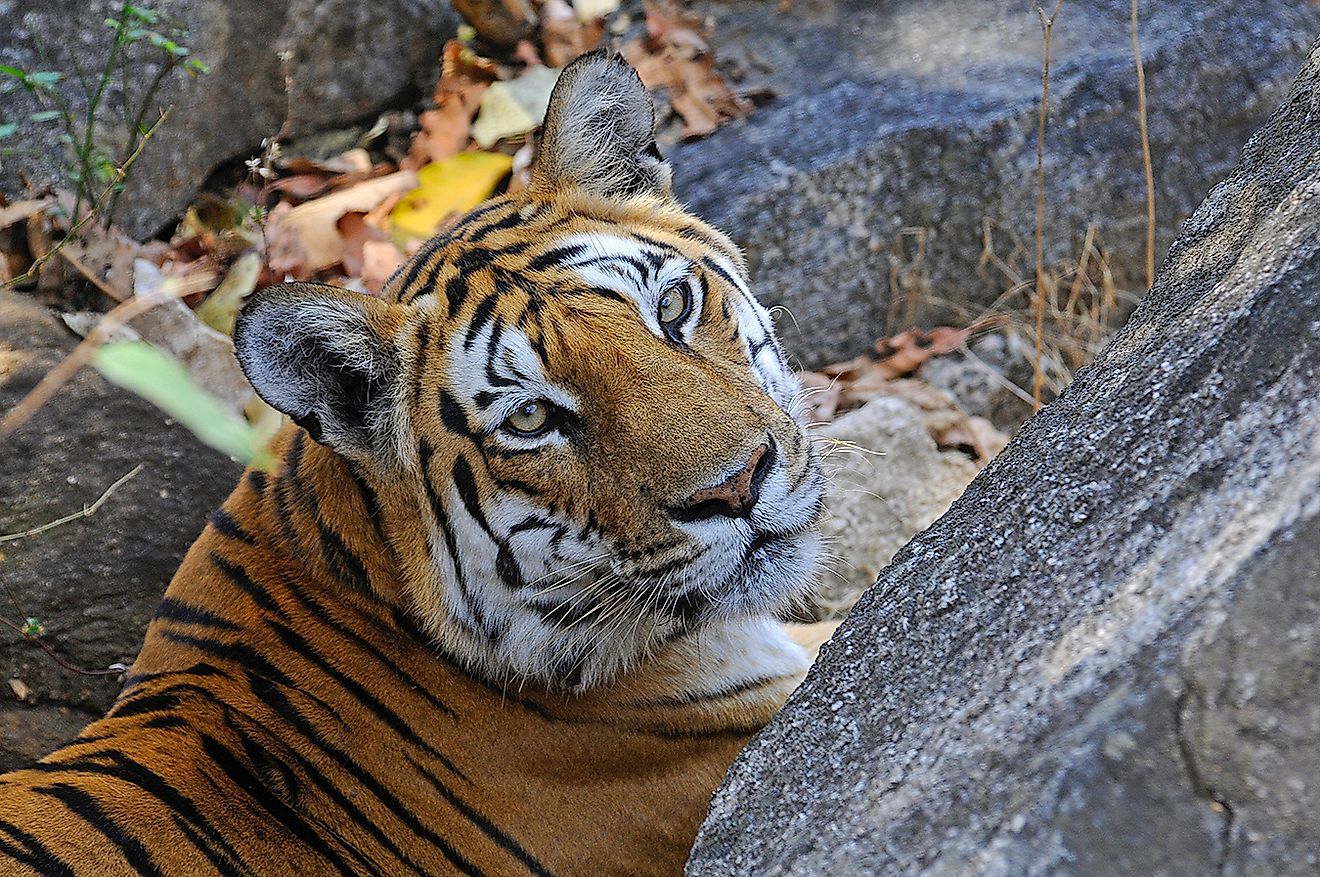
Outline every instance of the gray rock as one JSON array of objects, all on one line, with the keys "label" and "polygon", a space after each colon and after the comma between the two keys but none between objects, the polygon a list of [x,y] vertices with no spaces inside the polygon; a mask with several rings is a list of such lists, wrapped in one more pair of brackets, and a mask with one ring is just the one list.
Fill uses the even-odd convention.
[{"label": "gray rock", "polygon": [[[796,0],[785,10],[763,0],[706,0],[699,6],[714,19],[717,57],[729,63],[744,88],[771,86],[781,98],[711,137],[675,150],[676,190],[687,202],[746,246],[758,292],[768,303],[787,305],[797,322],[781,326],[787,344],[809,367],[856,354],[890,330],[890,273],[896,245],[906,250],[897,261],[912,268],[913,238],[898,239],[903,228],[930,229],[926,255],[912,282],[920,322],[964,325],[1010,286],[1001,274],[981,265],[983,219],[998,222],[997,249],[1008,258],[1011,232],[1030,245],[1034,231],[1036,120],[1040,91],[1041,30],[1031,4],[928,0]],[[1213,183],[1228,174],[1242,145],[1280,99],[1320,26],[1320,6],[1306,0],[1248,4],[1225,0],[1142,3],[1142,36],[1149,96],[1160,254]],[[1068,0],[1059,16],[1053,37],[1052,114],[1046,140],[1046,252],[1051,261],[1073,257],[1088,224],[1099,225],[1121,288],[1144,289],[1145,188],[1136,122],[1134,66],[1128,38],[1128,0]],[[1033,255],[1018,257],[1018,267],[1030,276]]]},{"label": "gray rock", "polygon": [[1182,227],[1149,297],[1093,365],[1025,427],[942,518],[907,546],[858,604],[784,711],[742,754],[715,797],[687,870],[691,875],[1207,875],[1315,874],[1320,856],[1320,711],[1316,696],[1320,665],[1320,49],[1318,42],[1284,104],[1246,145],[1239,165]]},{"label": "gray rock", "polygon": [[[46,627],[45,639],[67,662],[90,669],[131,662],[140,645],[145,625],[189,545],[238,480],[242,467],[203,445],[144,400],[108,384],[94,370],[84,369],[27,423],[5,441],[0,452],[0,534],[26,531],[92,504],[111,483],[141,464],[144,469],[110,496],[94,514],[32,536],[0,544],[0,614],[15,624],[32,615]],[[7,770],[49,749],[107,708],[120,688],[117,676],[86,677],[66,670],[16,634],[0,630],[0,671],[29,690],[22,705],[10,687],[0,683],[0,769]],[[77,341],[43,309],[24,297],[0,293],[0,411],[8,411]]]},{"label": "gray rock", "polygon": [[[148,5],[190,29],[189,45],[212,72],[195,78],[172,74],[159,96],[158,105],[174,109],[133,170],[118,219],[132,234],[150,234],[182,213],[214,167],[226,160],[254,155],[263,139],[278,134],[288,113],[287,136],[295,136],[370,117],[415,85],[428,88],[433,84],[443,41],[455,32],[458,21],[447,0],[386,0],[379,2],[300,0],[163,0]],[[39,0],[0,0],[0,62],[29,70],[55,69],[72,77],[75,59],[84,67],[103,63],[111,31],[102,22],[120,6],[111,0],[72,0],[55,4]],[[56,178],[62,160],[56,122],[30,123],[26,117],[37,106],[7,77],[0,84],[3,120],[20,123],[20,136],[3,144],[30,152],[0,159],[0,190],[12,195],[22,191],[21,172],[27,171],[38,184]],[[115,122],[120,87],[116,77],[105,101],[108,141],[122,140],[123,122]],[[130,92],[141,96],[157,69],[145,59],[129,73]],[[290,92],[286,97],[281,51],[289,53]],[[43,43],[50,61],[42,60],[36,41]]]},{"label": "gray rock", "polygon": [[815,603],[818,615],[837,617],[855,601],[906,542],[945,512],[976,474],[976,466],[964,453],[941,451],[929,432],[924,414],[915,404],[895,397],[880,397],[815,430],[816,437],[829,443],[822,447],[831,484],[826,495],[827,517],[822,526],[832,559],[826,563],[829,571],[821,577]]}]

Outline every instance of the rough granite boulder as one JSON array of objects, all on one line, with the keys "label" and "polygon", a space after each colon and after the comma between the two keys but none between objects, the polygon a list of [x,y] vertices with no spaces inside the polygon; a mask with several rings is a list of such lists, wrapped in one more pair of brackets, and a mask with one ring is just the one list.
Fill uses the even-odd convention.
[{"label": "rough granite boulder", "polygon": [[[212,72],[195,78],[172,74],[157,99],[160,107],[173,107],[170,118],[134,167],[118,219],[132,234],[150,234],[181,214],[214,167],[227,160],[255,154],[263,138],[275,136],[289,119],[283,135],[292,137],[366,119],[415,87],[429,88],[437,74],[442,43],[454,34],[459,20],[447,0],[237,0],[160,0],[147,5],[189,29],[188,44]],[[76,61],[85,68],[103,63],[111,31],[102,22],[121,6],[114,0],[0,0],[0,63],[30,70],[56,70],[71,75]],[[23,170],[39,183],[56,178],[62,160],[58,122],[30,123],[26,117],[39,107],[8,77],[0,78],[0,121],[20,123],[19,135],[3,142],[20,153],[0,159],[0,192],[21,195]],[[114,121],[121,91],[116,76],[104,101],[109,143],[124,129]],[[144,61],[129,72],[130,91],[140,97],[156,69]],[[38,41],[45,47],[49,60],[41,58]],[[286,95],[285,71],[291,86]]]},{"label": "rough granite boulder", "polygon": [[[887,331],[892,268],[902,266],[900,321],[910,292],[919,298],[917,319],[964,325],[1012,284],[981,262],[984,219],[997,223],[996,249],[1009,260],[1012,233],[1031,246],[1035,211],[1036,124],[1040,93],[1041,30],[1032,4],[929,0],[798,0],[785,5],[756,0],[702,0],[697,5],[714,20],[717,56],[744,88],[771,87],[779,97],[750,116],[675,151],[676,190],[688,203],[747,248],[757,292],[769,305],[785,304],[796,319],[781,326],[787,346],[810,366],[855,355]],[[1279,102],[1320,26],[1320,5],[1308,0],[1245,4],[1231,0],[1166,0],[1141,4],[1141,39],[1147,74],[1160,253],[1213,184],[1229,173],[1243,144]],[[1068,0],[1058,16],[1052,46],[1051,115],[1046,141],[1047,256],[1050,261],[1073,257],[1089,223],[1098,226],[1122,288],[1144,290],[1145,187],[1136,117],[1136,80],[1128,32],[1129,0]],[[915,238],[901,229],[929,229],[924,260],[915,259]],[[1018,253],[1017,267],[1030,275],[1032,254]]]},{"label": "rough granite boulder", "polygon": [[1147,300],[1091,367],[1022,431],[939,521],[903,549],[851,614],[784,711],[742,754],[714,799],[687,870],[694,877],[717,875],[1303,875],[1320,866],[1320,450],[1320,47],[1318,42],[1283,105],[1245,147],[1239,165],[1184,225]]},{"label": "rough granite boulder", "polygon": [[[206,447],[148,403],[110,385],[94,371],[86,368],[0,447],[0,535],[31,530],[92,504],[114,481],[141,465],[141,472],[120,486],[94,514],[24,538],[0,543],[0,614],[14,624],[35,616],[46,628],[45,640],[68,662],[90,669],[133,660],[147,622],[187,548],[239,479],[241,466]],[[0,629],[0,670],[9,684],[0,686],[0,770],[7,770],[50,751],[107,708],[120,689],[117,676],[82,676],[64,669],[16,633]],[[78,340],[44,309],[25,297],[0,292],[0,412],[8,412]]]}]

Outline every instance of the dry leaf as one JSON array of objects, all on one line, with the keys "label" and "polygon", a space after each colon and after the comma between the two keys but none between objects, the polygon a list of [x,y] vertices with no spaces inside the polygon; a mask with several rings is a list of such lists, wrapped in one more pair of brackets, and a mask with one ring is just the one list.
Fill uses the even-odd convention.
[{"label": "dry leaf", "polygon": [[471,123],[487,87],[497,78],[494,66],[457,41],[451,41],[445,45],[442,58],[442,71],[433,96],[435,108],[422,113],[419,118],[420,130],[414,140],[404,164],[406,169],[418,169],[428,162],[441,161],[462,151],[468,142]]},{"label": "dry leaf", "polygon": [[597,47],[605,30],[598,19],[581,19],[576,11],[564,0],[544,0],[541,11],[541,33],[544,57],[550,67],[563,67],[582,54]]},{"label": "dry leaf", "polygon": [[406,255],[390,241],[368,241],[363,244],[361,277],[364,286],[372,295],[380,295],[386,282],[406,261]]},{"label": "dry leaf", "polygon": [[530,34],[537,24],[537,17],[528,0],[453,0],[453,6],[482,38],[496,45],[509,47]]},{"label": "dry leaf", "polygon": [[636,40],[622,47],[623,55],[636,69],[648,89],[668,89],[672,106],[684,122],[683,137],[695,137],[709,134],[726,121],[748,114],[753,109],[750,102],[733,94],[715,70],[701,17],[682,10],[673,0],[653,0],[646,4],[648,38],[644,41]]},{"label": "dry leaf", "polygon": [[17,201],[0,208],[0,229],[4,229],[21,221],[26,220],[30,217],[40,213],[55,203],[55,199],[51,196],[47,198]]},{"label": "dry leaf", "polygon": [[134,295],[161,300],[155,307],[131,321],[130,325],[142,338],[161,350],[170,354],[184,366],[198,384],[226,404],[233,413],[240,414],[254,394],[235,358],[232,340],[204,324],[182,300],[189,279],[169,275],[150,262],[139,260],[135,265]]},{"label": "dry leaf", "polygon": [[280,204],[271,212],[267,226],[268,249],[267,262],[278,273],[289,273],[301,278],[340,262],[343,256],[345,243],[337,228],[338,219],[350,211],[369,211],[393,194],[412,190],[418,186],[418,175],[411,171],[401,171],[381,178],[365,181],[348,188],[286,210],[280,210]]},{"label": "dry leaf", "polygon": [[365,212],[352,211],[344,214],[337,222],[336,227],[345,244],[341,261],[346,274],[359,277],[363,272],[363,250],[365,243],[388,240],[388,234],[367,222]]},{"label": "dry leaf", "polygon": [[488,149],[501,139],[524,134],[540,125],[548,107],[551,92],[558,78],[559,70],[547,67],[534,67],[515,80],[494,83],[483,93],[478,117],[471,127],[471,136],[481,148]]},{"label": "dry leaf", "polygon": [[429,238],[454,214],[466,212],[490,196],[501,179],[508,174],[512,165],[512,158],[501,153],[466,152],[427,166],[417,173],[418,186],[401,200],[391,213],[393,227],[399,232],[417,238]]},{"label": "dry leaf", "polygon": [[232,335],[237,313],[243,302],[255,289],[262,267],[261,257],[256,252],[250,252],[240,257],[230,268],[226,276],[195,311],[199,320],[224,335]]}]

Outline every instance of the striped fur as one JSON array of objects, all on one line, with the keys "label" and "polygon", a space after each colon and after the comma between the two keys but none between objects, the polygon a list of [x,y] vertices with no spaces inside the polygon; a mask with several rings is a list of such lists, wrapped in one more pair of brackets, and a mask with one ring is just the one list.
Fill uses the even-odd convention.
[{"label": "striped fur", "polygon": [[[793,382],[767,314],[748,292],[742,255],[723,235],[686,213],[667,192],[668,176],[631,140],[598,144],[603,126],[580,115],[637,103],[635,75],[615,60],[591,55],[566,70],[547,121],[547,154],[529,191],[489,202],[424,247],[375,301],[308,284],[265,292],[244,311],[235,342],[257,391],[298,421],[278,436],[274,471],[250,470],[189,552],[157,610],[121,695],[109,714],[35,766],[0,777],[0,874],[297,874],[642,875],[679,873],[711,792],[741,745],[770,718],[806,670],[807,655],[774,620],[812,581],[823,476],[793,409]],[[569,166],[582,151],[578,128],[614,162],[642,164],[593,180],[543,170]],[[752,471],[758,491],[734,513],[714,513],[706,496]],[[509,429],[512,415],[544,400],[555,427],[531,436]],[[662,296],[681,294],[689,316],[665,322]],[[618,90],[621,101],[581,100],[580,88]]]}]

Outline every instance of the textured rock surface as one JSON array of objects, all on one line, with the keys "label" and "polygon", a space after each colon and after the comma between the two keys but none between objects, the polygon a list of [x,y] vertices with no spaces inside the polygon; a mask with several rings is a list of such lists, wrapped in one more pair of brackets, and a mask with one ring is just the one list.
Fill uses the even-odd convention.
[{"label": "textured rock surface", "polygon": [[1285,104],[1247,144],[1240,165],[1183,226],[1149,298],[1094,364],[1024,429],[936,525],[905,547],[851,614],[782,714],[744,752],[714,799],[688,869],[691,875],[757,874],[938,875],[1267,875],[1314,874],[1320,861],[1320,711],[1315,694],[1320,673],[1320,48],[1317,43]]},{"label": "textured rock surface", "polygon": [[822,427],[815,433],[822,439],[839,441],[838,445],[823,448],[832,482],[825,499],[829,514],[821,530],[829,541],[829,553],[838,558],[822,578],[817,604],[823,608],[845,608],[875,581],[877,575],[903,545],[942,514],[976,475],[976,466],[964,453],[940,451],[930,433],[921,410],[906,400],[882,396]]},{"label": "textured rock surface", "polygon": [[[1041,32],[1031,4],[930,0],[796,0],[788,6],[755,0],[704,0],[700,7],[715,19],[718,57],[746,75],[742,86],[770,85],[782,98],[702,140],[674,151],[678,194],[747,248],[758,291],[768,303],[788,305],[800,329],[783,320],[786,344],[810,366],[854,355],[886,332],[892,254],[901,228],[929,228],[921,315],[963,323],[1010,286],[997,271],[979,268],[984,218],[1002,225],[996,249],[1009,258],[1009,231],[1030,242],[1034,224],[1035,129],[1040,89]],[[1320,6],[1308,0],[1247,4],[1226,0],[1183,0],[1141,4],[1161,253],[1180,223],[1231,168],[1242,145],[1279,101],[1320,27]],[[1069,257],[1090,222],[1099,226],[1122,285],[1144,287],[1144,184],[1135,115],[1135,76],[1128,35],[1127,0],[1070,0],[1062,8],[1053,37],[1052,119],[1047,136],[1047,244],[1052,258]],[[902,264],[913,262],[914,238],[905,237]],[[1031,255],[1016,262],[1030,273]]]},{"label": "textured rock surface", "polygon": [[[149,404],[106,383],[95,371],[84,370],[5,443],[0,451],[0,533],[19,533],[71,513],[96,500],[109,485],[141,463],[144,470],[117,490],[93,515],[20,540],[0,544],[0,585],[16,598],[17,610],[5,595],[0,613],[13,622],[18,614],[40,618],[47,630],[46,640],[69,662],[96,669],[133,659],[148,619],[188,546],[238,479],[242,467],[202,445]],[[44,752],[107,707],[119,689],[116,677],[85,677],[63,669],[29,643],[6,631],[0,637],[0,670],[30,690],[27,705],[19,704],[10,686],[0,684],[0,770]],[[44,310],[21,297],[0,293],[0,411],[8,411],[77,340]]]},{"label": "textured rock surface", "polygon": [[[134,169],[119,219],[131,231],[147,234],[180,214],[214,166],[223,161],[255,152],[262,139],[277,134],[289,113],[288,137],[365,118],[415,84],[431,87],[443,41],[454,33],[458,20],[446,0],[392,0],[364,3],[353,0],[163,0],[148,5],[190,29],[188,44],[212,72],[198,78],[173,75],[157,99],[161,107],[174,106],[171,116]],[[102,22],[120,6],[110,0],[72,0],[55,4],[41,0],[0,0],[0,62],[30,70],[53,69],[72,74],[74,57],[85,67],[103,62],[110,31]],[[27,169],[39,181],[50,178],[59,164],[58,123],[28,124],[25,119],[34,106],[7,77],[0,85],[3,120],[22,122],[20,138],[4,143],[39,153],[0,159],[0,192],[21,193],[20,169]],[[145,64],[130,74],[131,87],[141,96],[155,71]],[[288,52],[291,92],[286,96],[280,52]],[[106,99],[107,107],[118,108],[117,79]],[[107,112],[111,138],[124,128]],[[35,44],[42,41],[51,60],[43,62]]]}]

